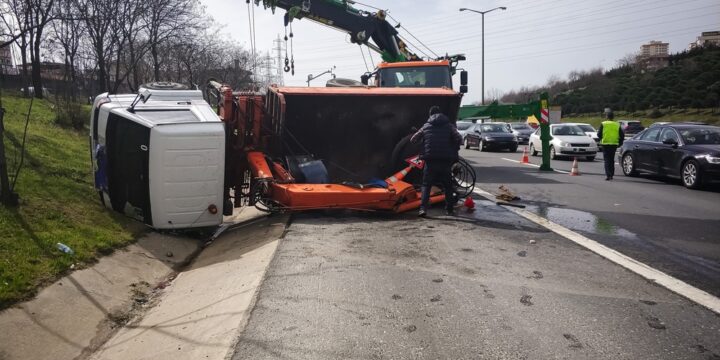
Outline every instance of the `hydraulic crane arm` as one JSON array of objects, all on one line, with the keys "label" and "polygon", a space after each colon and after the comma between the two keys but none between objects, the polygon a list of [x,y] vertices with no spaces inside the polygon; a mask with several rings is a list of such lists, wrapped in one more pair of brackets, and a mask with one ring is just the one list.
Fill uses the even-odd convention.
[{"label": "hydraulic crane arm", "polygon": [[254,0],[257,6],[262,1],[265,8],[281,8],[286,10],[285,19],[286,26],[294,19],[306,18],[334,28],[349,34],[353,43],[366,45],[381,54],[384,61],[389,62],[416,61],[421,60],[417,55],[411,52],[399,37],[397,29],[385,20],[386,13],[381,10],[376,13],[372,13],[360,10],[350,6],[355,2],[351,0]]}]

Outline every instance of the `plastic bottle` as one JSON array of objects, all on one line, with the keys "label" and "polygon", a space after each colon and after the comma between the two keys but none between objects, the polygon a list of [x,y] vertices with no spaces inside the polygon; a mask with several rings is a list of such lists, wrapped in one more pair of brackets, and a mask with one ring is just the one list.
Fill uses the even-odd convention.
[{"label": "plastic bottle", "polygon": [[56,246],[58,249],[64,253],[72,255],[74,254],[74,252],[71,248],[66,245],[61,243],[57,243]]}]

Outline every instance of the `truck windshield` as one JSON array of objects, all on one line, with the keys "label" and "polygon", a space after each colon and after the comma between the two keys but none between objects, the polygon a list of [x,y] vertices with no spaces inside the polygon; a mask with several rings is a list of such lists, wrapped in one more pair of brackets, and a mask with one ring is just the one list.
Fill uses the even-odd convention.
[{"label": "truck windshield", "polygon": [[379,70],[380,87],[407,87],[436,88],[445,87],[452,88],[452,85],[449,66],[418,66],[416,67],[406,67],[384,68]]}]

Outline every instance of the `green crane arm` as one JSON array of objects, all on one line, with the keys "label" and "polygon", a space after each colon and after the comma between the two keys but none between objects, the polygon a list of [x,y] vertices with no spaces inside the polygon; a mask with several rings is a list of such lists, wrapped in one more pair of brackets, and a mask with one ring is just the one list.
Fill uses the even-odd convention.
[{"label": "green crane arm", "polygon": [[286,26],[294,19],[306,18],[348,33],[353,43],[365,45],[381,54],[383,60],[387,62],[417,61],[422,59],[409,50],[406,45],[399,37],[397,29],[385,20],[386,13],[381,10],[376,13],[365,12],[350,5],[355,3],[351,0],[254,0],[256,5],[262,3],[265,8],[269,8],[274,12],[275,8],[281,8],[286,10],[285,19]]}]

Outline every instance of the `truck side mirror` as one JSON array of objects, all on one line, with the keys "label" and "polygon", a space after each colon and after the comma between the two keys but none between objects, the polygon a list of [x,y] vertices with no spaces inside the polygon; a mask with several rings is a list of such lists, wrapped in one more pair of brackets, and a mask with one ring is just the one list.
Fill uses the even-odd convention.
[{"label": "truck side mirror", "polygon": [[460,88],[460,93],[463,93],[464,94],[468,92],[468,86],[466,85],[461,85]]},{"label": "truck side mirror", "polygon": [[[460,83],[462,86],[466,86],[468,82],[468,73],[466,70],[462,70],[460,73]],[[467,90],[467,87],[466,88]]]},{"label": "truck side mirror", "polygon": [[369,81],[369,77],[371,77],[367,74],[363,74],[362,76],[361,74],[361,83],[365,85],[368,85]]}]

